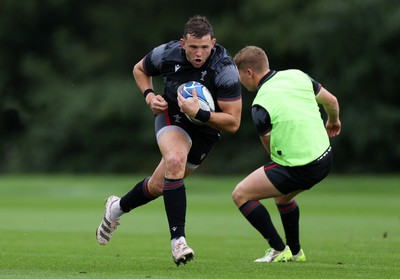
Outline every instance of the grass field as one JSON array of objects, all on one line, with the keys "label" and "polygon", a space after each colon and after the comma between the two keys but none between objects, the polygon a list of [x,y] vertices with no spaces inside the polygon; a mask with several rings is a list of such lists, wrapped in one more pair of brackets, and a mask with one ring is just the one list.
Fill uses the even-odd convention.
[{"label": "grass field", "polygon": [[[161,198],[123,217],[121,225],[108,246],[99,246],[95,239],[95,230],[104,213],[103,200],[111,194],[121,195],[129,191],[140,177],[130,176],[4,176],[0,177],[0,278],[206,278],[389,278],[400,278],[400,176],[371,177],[332,176],[312,190],[301,195],[297,199],[301,212],[301,232],[302,246],[308,258],[306,263],[255,264],[252,260],[262,256],[267,247],[264,241],[242,216],[231,201],[231,191],[241,177],[220,177],[194,176],[186,180],[188,197],[187,224],[187,241],[196,253],[196,259],[185,266],[176,267],[171,258],[169,235]],[[277,211],[270,200],[264,202],[281,233],[282,229]]]}]

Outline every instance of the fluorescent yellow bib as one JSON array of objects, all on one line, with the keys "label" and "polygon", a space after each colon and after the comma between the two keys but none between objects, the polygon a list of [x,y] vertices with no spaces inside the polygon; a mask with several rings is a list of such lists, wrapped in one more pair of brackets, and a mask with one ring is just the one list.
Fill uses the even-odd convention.
[{"label": "fluorescent yellow bib", "polygon": [[315,97],[311,80],[306,74],[299,70],[288,70],[284,71],[279,71],[261,86],[252,104],[264,107],[268,112],[270,116],[272,125],[271,136],[271,157],[272,161],[285,166],[299,166],[307,164],[318,158],[330,145],[329,140]]}]

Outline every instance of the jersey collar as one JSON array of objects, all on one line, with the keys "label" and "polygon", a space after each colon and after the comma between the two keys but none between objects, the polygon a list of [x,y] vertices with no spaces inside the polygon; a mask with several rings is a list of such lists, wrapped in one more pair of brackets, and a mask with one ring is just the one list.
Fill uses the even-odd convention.
[{"label": "jersey collar", "polygon": [[259,89],[262,85],[276,74],[276,71],[274,70],[270,70],[266,75],[262,77],[258,85],[257,90],[259,90]]}]

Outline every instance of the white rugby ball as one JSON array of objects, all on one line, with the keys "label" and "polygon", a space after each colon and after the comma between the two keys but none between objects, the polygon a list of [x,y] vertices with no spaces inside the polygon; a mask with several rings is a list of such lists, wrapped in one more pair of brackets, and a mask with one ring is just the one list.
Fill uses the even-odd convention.
[{"label": "white rugby ball", "polygon": [[[199,103],[201,109],[206,111],[210,111],[214,112],[215,110],[215,106],[214,101],[210,92],[204,85],[199,82],[195,81],[191,81],[186,83],[179,86],[178,91],[183,97],[187,99],[189,98],[193,98],[192,91],[195,90],[196,92]],[[187,115],[186,115],[190,121],[194,123],[199,125],[204,124],[204,123],[194,118]]]}]

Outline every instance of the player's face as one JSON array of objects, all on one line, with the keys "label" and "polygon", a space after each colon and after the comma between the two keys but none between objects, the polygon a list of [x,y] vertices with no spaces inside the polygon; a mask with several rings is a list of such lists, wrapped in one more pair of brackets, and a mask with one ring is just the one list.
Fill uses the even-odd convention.
[{"label": "player's face", "polygon": [[210,56],[212,50],[216,42],[215,38],[212,39],[210,35],[207,35],[201,38],[197,38],[188,34],[185,39],[180,39],[180,43],[185,52],[187,60],[194,66],[192,67],[198,68],[202,67],[207,60]]}]

